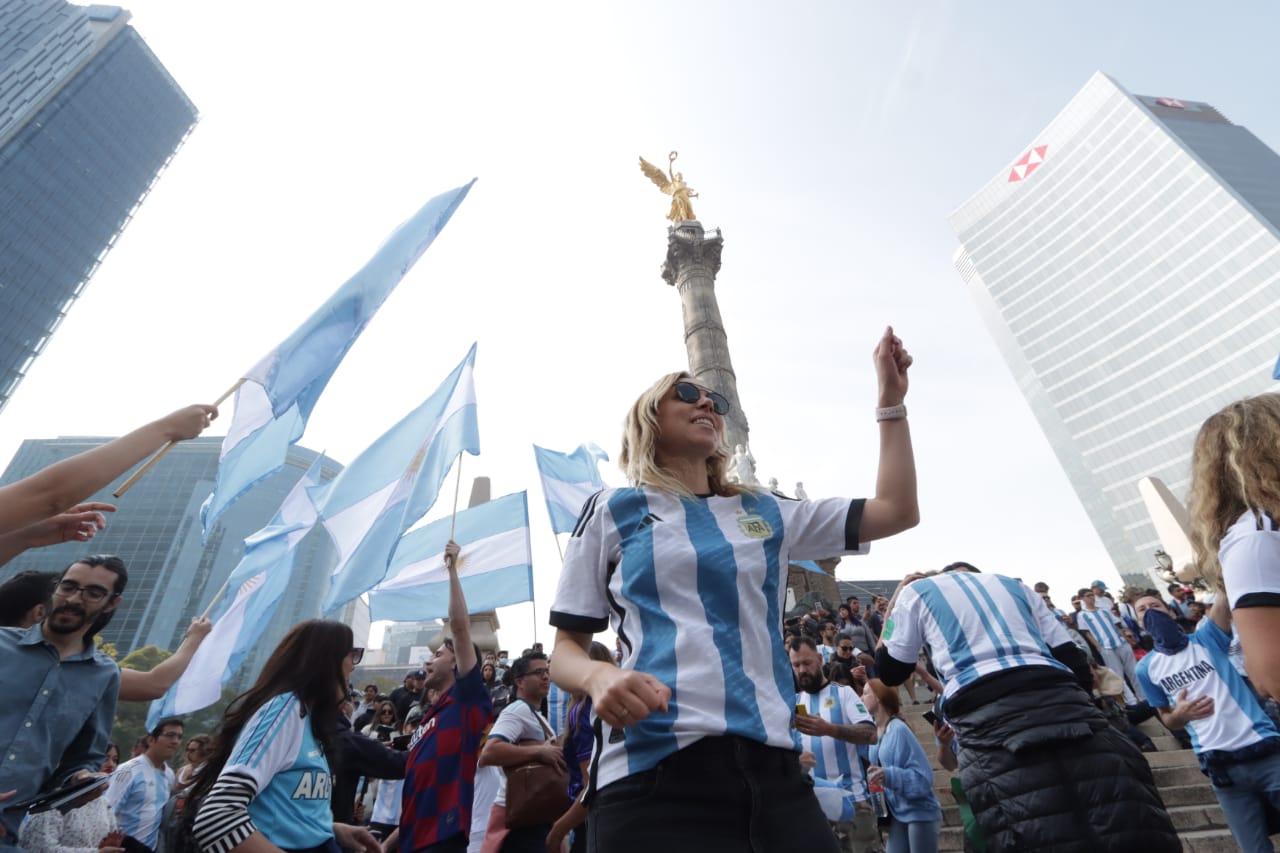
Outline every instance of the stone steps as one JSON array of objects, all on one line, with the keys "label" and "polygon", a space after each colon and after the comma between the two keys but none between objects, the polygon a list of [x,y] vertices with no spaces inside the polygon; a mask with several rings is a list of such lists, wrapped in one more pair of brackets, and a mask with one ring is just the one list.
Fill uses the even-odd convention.
[{"label": "stone steps", "polygon": [[[1188,853],[1214,853],[1239,849],[1231,835],[1210,784],[1200,771],[1196,757],[1191,750],[1183,748],[1154,718],[1138,726],[1156,744],[1158,752],[1144,753],[1173,823]],[[939,843],[939,851],[963,851],[963,834],[958,809],[951,792],[950,781],[953,774],[942,769],[937,760],[937,748],[931,725],[922,716],[930,705],[902,705],[903,715],[922,744],[934,770],[934,786],[943,810],[943,823]],[[920,696],[928,695],[928,690],[920,690]],[[1272,842],[1280,842],[1279,835]]]}]

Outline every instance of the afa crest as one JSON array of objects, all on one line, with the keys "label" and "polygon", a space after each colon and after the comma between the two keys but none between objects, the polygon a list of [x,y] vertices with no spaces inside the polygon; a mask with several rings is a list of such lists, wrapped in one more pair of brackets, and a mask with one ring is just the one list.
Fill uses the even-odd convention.
[{"label": "afa crest", "polygon": [[772,536],[774,532],[768,521],[758,514],[743,514],[738,519],[739,528],[749,537],[759,539],[766,539]]}]

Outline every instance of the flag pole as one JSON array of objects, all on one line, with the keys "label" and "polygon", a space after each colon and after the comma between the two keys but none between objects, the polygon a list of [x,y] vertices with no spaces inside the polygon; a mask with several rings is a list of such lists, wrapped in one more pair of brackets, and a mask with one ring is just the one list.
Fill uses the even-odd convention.
[{"label": "flag pole", "polygon": [[451,519],[449,540],[453,540],[454,535],[460,490],[461,476],[461,470],[464,451],[459,450],[457,465],[457,473],[455,485],[455,494]]},{"label": "flag pole", "polygon": [[558,534],[553,531],[553,539],[556,543],[559,556],[563,567],[564,557],[563,550],[558,538]]},{"label": "flag pole", "polygon": [[230,578],[230,574],[215,594],[206,608],[201,614],[199,618],[207,618],[212,611],[214,607],[228,587]]},{"label": "flag pole", "polygon": [[[178,443],[174,439],[167,443],[113,493],[113,497],[120,498],[144,475]],[[216,409],[241,387],[245,380],[241,378],[212,404]]]}]

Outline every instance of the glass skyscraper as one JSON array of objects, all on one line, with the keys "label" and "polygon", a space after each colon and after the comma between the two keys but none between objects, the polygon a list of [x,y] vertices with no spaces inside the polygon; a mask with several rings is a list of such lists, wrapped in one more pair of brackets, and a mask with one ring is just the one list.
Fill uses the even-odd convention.
[{"label": "glass skyscraper", "polygon": [[[284,468],[249,491],[223,515],[202,545],[199,508],[214,486],[222,438],[204,437],[179,443],[119,500],[109,496],[116,483],[90,499],[117,504],[118,512],[108,515],[107,527],[88,543],[69,543],[28,551],[0,570],[0,581],[23,569],[58,571],[87,554],[116,554],[124,560],[130,574],[127,589],[110,624],[101,632],[104,640],[114,642],[122,655],[148,644],[171,650],[177,646],[191,620],[202,613],[243,556],[243,539],[269,523],[287,494],[319,454],[297,446],[291,448]],[[318,616],[336,554],[326,533],[315,529],[301,542],[290,588],[241,673],[254,672],[291,625]],[[108,442],[106,437],[24,440],[0,480],[0,485],[10,484],[63,459]],[[320,470],[323,481],[331,480],[343,467],[327,457]]]},{"label": "glass skyscraper", "polygon": [[1146,586],[1159,542],[1137,487],[1140,477],[1158,477],[1185,500],[1193,438],[1205,417],[1235,398],[1271,390],[1280,321],[1280,156],[1206,102],[1131,94],[1106,75],[1098,72],[1056,117],[1007,166],[950,216],[950,222],[962,245],[954,260],[999,348],[1122,577]]},{"label": "glass skyscraper", "polygon": [[58,0],[10,0],[0,3],[0,409],[8,402],[16,387],[198,118],[196,108],[130,25],[128,12],[113,6],[78,6]]}]

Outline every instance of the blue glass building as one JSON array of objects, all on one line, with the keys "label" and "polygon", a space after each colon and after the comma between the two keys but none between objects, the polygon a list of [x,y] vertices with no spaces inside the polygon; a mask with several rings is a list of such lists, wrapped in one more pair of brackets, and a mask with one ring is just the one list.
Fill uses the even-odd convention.
[{"label": "blue glass building", "polygon": [[[202,545],[199,507],[214,488],[222,437],[203,437],[180,443],[118,501],[109,495],[116,483],[91,498],[118,504],[118,512],[108,517],[108,527],[88,543],[70,543],[29,551],[0,569],[0,582],[21,570],[58,571],[86,554],[116,554],[123,558],[129,571],[129,584],[114,617],[101,636],[115,644],[122,655],[148,644],[174,650],[192,619],[202,613],[243,556],[243,539],[269,523],[286,495],[316,459],[316,452],[295,446],[290,449],[285,467],[242,497],[225,513]],[[319,617],[330,571],[336,562],[336,552],[325,532],[316,529],[303,540],[295,567],[292,586],[241,674],[256,672],[264,658],[295,622]],[[106,443],[110,437],[62,437],[24,440],[0,480],[0,486],[12,483],[63,459]],[[324,482],[334,478],[343,467],[327,457],[320,472]]]},{"label": "blue glass building", "polygon": [[17,386],[157,178],[197,120],[197,109],[128,22],[130,14],[116,6],[76,6],[59,0],[0,0],[0,409],[7,403]]}]

